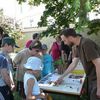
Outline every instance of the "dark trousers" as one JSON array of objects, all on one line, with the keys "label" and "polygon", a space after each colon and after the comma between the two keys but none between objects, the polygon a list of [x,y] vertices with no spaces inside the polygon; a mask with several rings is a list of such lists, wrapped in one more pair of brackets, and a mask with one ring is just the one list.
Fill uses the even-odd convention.
[{"label": "dark trousers", "polygon": [[14,100],[14,98],[12,92],[13,91],[11,91],[9,86],[0,86],[0,92],[5,100]]},{"label": "dark trousers", "polygon": [[100,100],[100,97],[99,99],[96,95],[97,89],[97,82],[95,81],[91,81],[93,82],[89,82],[88,86],[89,90],[87,91],[90,93],[88,93],[90,97],[90,100]]}]

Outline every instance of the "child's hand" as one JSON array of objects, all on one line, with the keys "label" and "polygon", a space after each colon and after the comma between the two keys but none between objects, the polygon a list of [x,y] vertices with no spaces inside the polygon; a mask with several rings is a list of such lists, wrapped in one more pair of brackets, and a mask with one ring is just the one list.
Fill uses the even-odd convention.
[{"label": "child's hand", "polygon": [[40,96],[43,100],[47,100],[47,98],[46,94],[42,92],[40,95]]}]

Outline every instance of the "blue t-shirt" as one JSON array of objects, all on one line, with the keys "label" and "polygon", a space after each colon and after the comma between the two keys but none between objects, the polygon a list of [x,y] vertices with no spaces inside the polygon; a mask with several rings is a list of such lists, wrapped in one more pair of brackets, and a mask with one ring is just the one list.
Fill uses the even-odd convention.
[{"label": "blue t-shirt", "polygon": [[43,59],[43,64],[42,77],[48,75],[46,74],[52,73],[54,69],[53,64],[53,59],[51,55],[50,54],[47,54],[43,55],[42,61]]},{"label": "blue t-shirt", "polygon": [[8,65],[7,60],[3,55],[0,55],[0,68],[7,68]]},{"label": "blue t-shirt", "polygon": [[6,68],[8,71],[8,63],[6,58],[2,55],[0,55],[0,86],[5,86],[6,84],[1,74],[1,70],[4,68]]}]

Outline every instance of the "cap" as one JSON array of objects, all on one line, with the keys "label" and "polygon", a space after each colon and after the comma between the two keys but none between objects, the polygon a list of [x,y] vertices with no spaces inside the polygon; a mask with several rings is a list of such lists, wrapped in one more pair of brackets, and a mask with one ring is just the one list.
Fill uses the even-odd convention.
[{"label": "cap", "polygon": [[48,49],[46,44],[43,44],[42,46],[42,50],[47,50]]},{"label": "cap", "polygon": [[28,40],[26,43],[25,47],[28,48],[29,48],[30,44],[31,46],[32,40]]},{"label": "cap", "polygon": [[24,63],[24,67],[27,69],[37,70],[41,70],[42,68],[42,62],[40,58],[36,57],[29,57],[26,63],[25,65]]},{"label": "cap", "polygon": [[14,46],[17,48],[19,48],[19,46],[17,46],[15,40],[13,38],[9,37],[6,37],[2,39],[2,46],[4,46],[6,44]]}]

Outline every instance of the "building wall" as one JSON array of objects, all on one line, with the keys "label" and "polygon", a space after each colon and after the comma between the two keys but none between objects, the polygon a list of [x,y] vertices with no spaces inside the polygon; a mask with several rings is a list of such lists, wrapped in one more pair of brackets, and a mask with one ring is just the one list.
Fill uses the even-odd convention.
[{"label": "building wall", "polygon": [[[41,32],[46,30],[47,28],[48,27],[34,28],[30,27],[32,28],[26,28],[22,30],[22,32],[24,35],[22,39],[18,41],[18,45],[20,46],[19,50],[18,48],[17,51],[22,50],[20,49],[25,48],[25,44],[28,40],[32,39],[32,35],[35,33],[41,33]],[[87,35],[87,30],[85,30],[82,32],[79,33],[83,35],[81,36],[87,37],[93,40],[94,41],[100,46],[100,36],[99,32],[98,35],[93,34],[91,35]],[[48,48],[50,48],[53,42],[54,41],[56,40],[52,37],[43,37],[40,41],[43,43],[47,44]]]}]

